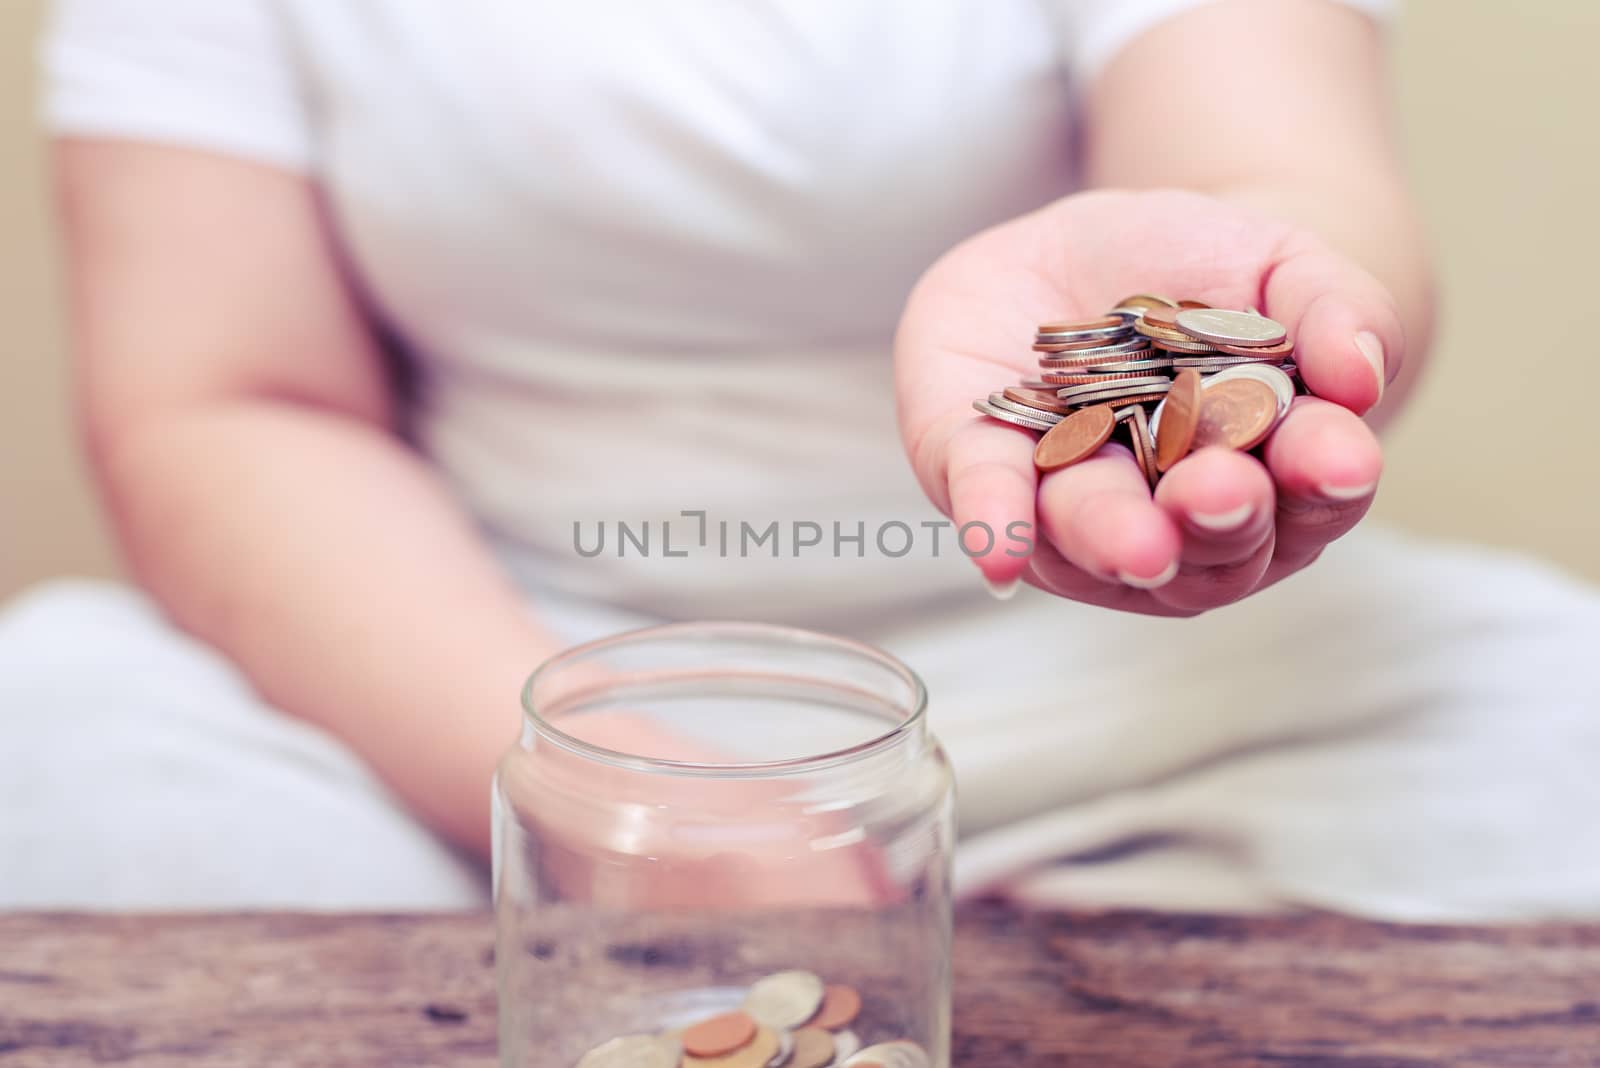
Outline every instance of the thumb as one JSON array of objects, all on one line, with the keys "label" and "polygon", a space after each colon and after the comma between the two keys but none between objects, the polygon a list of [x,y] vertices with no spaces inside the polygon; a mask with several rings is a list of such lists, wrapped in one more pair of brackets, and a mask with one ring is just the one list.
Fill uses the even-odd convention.
[{"label": "thumb", "polygon": [[1295,341],[1296,360],[1302,380],[1314,394],[1364,415],[1381,401],[1385,387],[1396,378],[1405,357],[1405,336],[1396,305],[1384,287],[1372,275],[1313,239],[1300,239],[1270,270],[1264,292],[1267,314],[1286,325]]}]

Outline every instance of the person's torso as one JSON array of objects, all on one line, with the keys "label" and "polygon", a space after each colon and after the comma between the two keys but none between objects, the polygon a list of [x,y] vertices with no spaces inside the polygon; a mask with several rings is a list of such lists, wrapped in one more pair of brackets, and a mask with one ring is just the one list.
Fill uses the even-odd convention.
[{"label": "person's torso", "polygon": [[[920,272],[962,237],[1057,197],[1069,187],[1069,103],[1052,26],[1036,0],[947,5],[933,18],[914,0],[848,5],[807,0],[720,0],[691,4],[485,2],[464,7],[423,0],[348,3],[290,0],[285,8],[315,115],[320,178],[360,280],[418,364],[417,435],[476,515],[537,581],[671,615],[734,615],[817,620],[835,613],[884,611],[978,583],[946,532],[933,559],[932,512],[912,477],[895,429],[890,362],[891,337],[906,294]],[[914,548],[901,557],[898,527],[884,546],[875,535],[896,520],[913,530]],[[750,541],[776,520],[779,540]],[[865,529],[863,556],[849,536]]]}]

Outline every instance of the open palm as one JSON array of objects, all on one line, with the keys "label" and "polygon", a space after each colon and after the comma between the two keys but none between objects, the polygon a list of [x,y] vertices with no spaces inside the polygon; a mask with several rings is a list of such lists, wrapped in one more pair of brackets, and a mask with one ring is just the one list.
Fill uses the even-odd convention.
[{"label": "open palm", "polygon": [[[959,525],[982,523],[999,533],[1018,520],[1034,524],[1035,550],[1026,559],[996,551],[974,558],[988,580],[1002,589],[1020,580],[1084,603],[1166,615],[1190,614],[1235,601],[1311,563],[1328,543],[1353,528],[1371,505],[1383,462],[1377,438],[1360,416],[1378,402],[1404,356],[1403,332],[1393,301],[1375,279],[1312,235],[1220,201],[1187,192],[1096,192],[1077,195],[978,235],[952,250],[925,273],[908,302],[896,341],[897,400],[902,436],[919,479],[933,502]],[[1037,371],[1029,343],[1038,322],[1101,315],[1124,297],[1141,291],[1195,299],[1220,307],[1255,308],[1287,325],[1310,397],[1300,397],[1264,447],[1264,460],[1218,447],[1201,449],[1172,467],[1152,494],[1129,450],[1110,443],[1084,463],[1040,477],[1032,462],[1034,434],[973,414],[971,402]]]}]

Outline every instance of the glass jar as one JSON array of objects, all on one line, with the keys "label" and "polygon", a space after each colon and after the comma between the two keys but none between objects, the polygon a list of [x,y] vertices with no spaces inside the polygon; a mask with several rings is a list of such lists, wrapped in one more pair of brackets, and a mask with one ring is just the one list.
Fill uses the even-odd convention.
[{"label": "glass jar", "polygon": [[925,688],[912,671],[882,652],[857,643],[791,628],[752,624],[674,624],[574,647],[540,666],[524,688],[524,730],[496,773],[494,859],[501,1064],[518,1068],[673,1068],[706,1064],[738,1066],[817,1059],[819,1045],[831,1040],[839,1065],[857,1048],[897,1042],[879,1059],[895,1068],[948,1068],[953,782],[947,759],[925,726]]}]

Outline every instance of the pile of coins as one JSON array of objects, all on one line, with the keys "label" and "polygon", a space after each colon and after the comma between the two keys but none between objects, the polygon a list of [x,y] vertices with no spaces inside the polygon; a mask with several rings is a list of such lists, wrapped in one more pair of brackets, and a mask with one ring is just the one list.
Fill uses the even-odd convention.
[{"label": "pile of coins", "polygon": [[774,973],[752,984],[739,1009],[698,1021],[687,1027],[656,1034],[621,1036],[597,1046],[579,1059],[577,1068],[853,1068],[932,1068],[927,1051],[913,1041],[895,1040],[866,1047],[849,1027],[861,1013],[861,996],[848,985],[826,985],[814,973],[799,970]]},{"label": "pile of coins", "polygon": [[1211,444],[1246,451],[1262,443],[1287,413],[1300,384],[1286,327],[1255,312],[1216,309],[1202,303],[1142,294],[1125,299],[1102,318],[1081,322],[1053,322],[1039,326],[1033,348],[1039,355],[1040,375],[973,402],[976,410],[996,420],[1043,433],[1035,451],[1035,464],[1041,471],[1055,471],[1089,458],[1123,426],[1135,458],[1150,485],[1191,451]]}]

